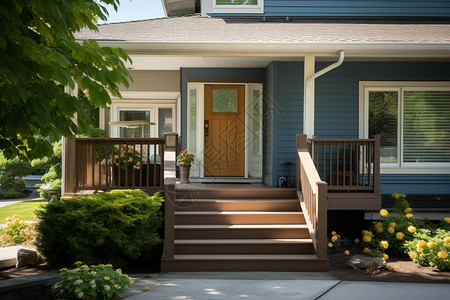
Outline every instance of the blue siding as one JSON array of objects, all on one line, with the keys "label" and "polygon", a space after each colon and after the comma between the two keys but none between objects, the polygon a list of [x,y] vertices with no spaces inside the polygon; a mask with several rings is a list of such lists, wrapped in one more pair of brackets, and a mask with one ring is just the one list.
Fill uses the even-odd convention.
[{"label": "blue siding", "polygon": [[185,149],[187,145],[187,116],[187,97],[188,93],[187,88],[188,78],[192,77],[203,78],[254,78],[264,80],[265,76],[265,69],[261,68],[244,68],[240,69],[236,68],[181,68],[181,97],[182,95],[181,104],[181,139],[182,149]]},{"label": "blue siding", "polygon": [[273,172],[274,168],[273,163],[273,101],[274,93],[276,93],[276,87],[274,87],[273,80],[276,75],[274,72],[273,62],[267,69],[266,73],[266,77],[264,85],[263,110],[263,182],[268,185],[273,186]]},{"label": "blue siding", "polygon": [[[304,68],[303,63],[297,62],[292,63],[286,62],[273,62],[273,89],[272,110],[271,115],[273,122],[272,131],[273,129],[273,168],[272,185],[277,186],[279,177],[290,175],[292,176],[292,183],[295,183],[296,150],[295,145],[296,134],[303,133],[303,96]],[[290,174],[288,174],[288,166],[284,163],[292,163],[290,170]]]},{"label": "blue siding", "polygon": [[[315,135],[321,138],[358,138],[359,118],[359,81],[450,81],[450,63],[380,63],[358,62],[344,62],[344,64],[316,79],[315,116]],[[410,194],[428,193],[445,194],[450,194],[450,175],[409,175],[382,175],[381,182],[381,189],[382,193],[400,192]],[[329,63],[316,63],[317,71],[329,65]]]},{"label": "blue siding", "polygon": [[320,17],[450,17],[450,0],[433,1],[417,0],[348,0],[320,1],[282,0],[264,0],[264,14],[267,16],[297,16]]}]

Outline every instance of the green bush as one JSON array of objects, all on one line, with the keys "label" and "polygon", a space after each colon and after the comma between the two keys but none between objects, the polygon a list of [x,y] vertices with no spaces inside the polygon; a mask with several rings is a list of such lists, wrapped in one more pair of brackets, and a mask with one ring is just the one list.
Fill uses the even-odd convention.
[{"label": "green bush", "polygon": [[0,165],[0,171],[13,174],[13,176],[21,178],[28,175],[33,173],[33,169],[30,162],[29,161],[25,161],[18,158],[13,159],[1,161],[3,162]]},{"label": "green bush", "polygon": [[50,199],[52,194],[56,194],[58,198],[60,198],[61,192],[61,183],[62,171],[61,167],[62,149],[62,142],[61,141],[54,143],[53,150],[54,152],[52,157],[48,159],[51,166],[47,173],[42,176],[42,181],[44,181],[46,185],[50,185],[50,190],[47,190],[40,188],[40,194],[42,198]]},{"label": "green bush", "polygon": [[4,198],[14,199],[15,198],[23,197],[25,195],[20,190],[25,188],[26,187],[26,183],[24,180],[20,179],[16,179],[13,172],[9,172],[8,174],[1,176],[0,177],[0,183],[2,190],[2,194]]},{"label": "green bush", "polygon": [[37,247],[50,264],[58,266],[70,265],[73,261],[80,260],[89,264],[95,264],[108,262],[120,267],[124,266],[134,259],[151,259],[153,254],[160,250],[161,241],[158,232],[163,220],[162,215],[159,210],[163,200],[158,193],[151,197],[139,190],[116,190],[110,192],[78,197],[51,203],[37,212],[41,221],[38,226]]},{"label": "green bush", "polygon": [[414,262],[424,266],[431,266],[435,269],[449,271],[450,269],[450,257],[449,253],[450,249],[450,231],[445,229],[438,229],[434,231],[426,229],[419,229],[414,234],[414,239],[405,243],[406,252]]}]

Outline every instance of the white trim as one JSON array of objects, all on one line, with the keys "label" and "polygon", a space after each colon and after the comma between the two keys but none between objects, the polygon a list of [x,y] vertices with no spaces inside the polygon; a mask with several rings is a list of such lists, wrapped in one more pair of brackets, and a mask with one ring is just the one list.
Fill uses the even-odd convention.
[{"label": "white trim", "polygon": [[415,163],[403,162],[403,109],[404,101],[403,99],[404,91],[450,91],[450,81],[422,81],[418,82],[414,81],[359,81],[359,138],[368,138],[368,121],[369,116],[368,107],[368,99],[369,91],[398,91],[398,130],[397,134],[398,138],[398,143],[397,145],[399,162],[392,164],[381,164],[380,174],[450,174],[450,163]]},{"label": "white trim", "polygon": [[121,91],[122,99],[116,97],[112,97],[113,100],[122,100],[127,99],[127,101],[135,99],[138,100],[147,100],[151,99],[151,100],[155,99],[162,100],[175,100],[179,99],[181,93],[177,92],[159,92],[137,91]]},{"label": "white trim", "polygon": [[308,55],[304,57],[304,87],[303,124],[303,133],[308,135],[310,139],[314,134],[314,119],[315,111],[314,107],[315,97],[315,80],[307,80],[311,76],[315,74],[315,56]]},{"label": "white trim", "polygon": [[216,0],[209,0],[212,1],[212,8],[211,13],[237,13],[235,14],[244,13],[242,14],[251,13],[263,13],[264,11],[264,0],[259,0],[257,1],[257,5],[220,5],[216,4]]}]

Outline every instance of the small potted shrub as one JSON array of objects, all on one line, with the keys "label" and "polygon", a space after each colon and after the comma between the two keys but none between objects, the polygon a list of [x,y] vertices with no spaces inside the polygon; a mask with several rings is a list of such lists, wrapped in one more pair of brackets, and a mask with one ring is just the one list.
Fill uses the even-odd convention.
[{"label": "small potted shrub", "polygon": [[180,167],[181,178],[181,182],[179,183],[189,183],[189,178],[190,168],[193,163],[194,163],[195,157],[195,153],[190,153],[187,149],[183,151],[177,156],[177,161]]}]

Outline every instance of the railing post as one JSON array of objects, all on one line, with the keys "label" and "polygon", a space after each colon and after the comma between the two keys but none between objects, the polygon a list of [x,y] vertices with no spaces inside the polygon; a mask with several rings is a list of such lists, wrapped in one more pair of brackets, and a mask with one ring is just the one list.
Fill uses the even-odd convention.
[{"label": "railing post", "polygon": [[318,199],[317,200],[318,204],[317,209],[317,222],[318,222],[316,230],[317,245],[316,247],[317,257],[323,259],[327,259],[327,198],[327,191],[328,187],[326,182],[321,181],[317,182],[318,196],[317,194]]},{"label": "railing post", "polygon": [[373,173],[374,179],[373,177],[374,190],[374,194],[379,195],[380,193],[380,143],[381,135],[375,135],[374,137],[375,141],[374,146],[374,162]]},{"label": "railing post", "polygon": [[77,167],[78,169],[76,150],[76,145],[75,138],[69,138],[63,137],[62,142],[63,153],[62,164],[63,183],[62,184],[62,196],[68,196],[76,192],[76,186],[78,183],[76,179],[77,175]]},{"label": "railing post", "polygon": [[174,258],[174,228],[175,222],[174,218],[175,202],[175,179],[171,178],[166,180],[164,196],[165,202],[164,200],[165,205],[164,230],[164,258],[169,259]]},{"label": "railing post", "polygon": [[297,134],[296,137],[296,146],[297,156],[296,154],[297,159],[296,185],[297,190],[301,190],[301,169],[300,160],[298,154],[299,149],[307,149],[308,145],[307,136],[306,134]]}]

